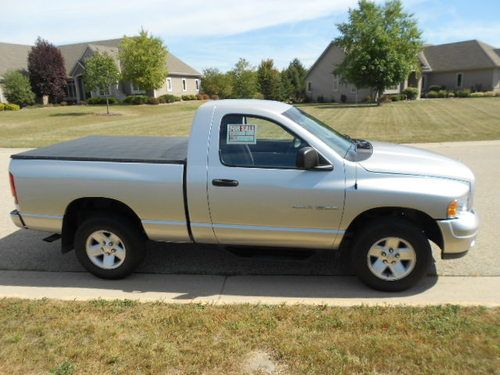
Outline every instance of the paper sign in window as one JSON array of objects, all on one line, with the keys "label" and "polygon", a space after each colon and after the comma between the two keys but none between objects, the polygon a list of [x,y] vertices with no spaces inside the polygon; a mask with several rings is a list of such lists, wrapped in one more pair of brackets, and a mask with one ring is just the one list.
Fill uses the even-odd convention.
[{"label": "paper sign in window", "polygon": [[227,124],[227,144],[256,144],[256,138],[257,126],[249,124]]}]

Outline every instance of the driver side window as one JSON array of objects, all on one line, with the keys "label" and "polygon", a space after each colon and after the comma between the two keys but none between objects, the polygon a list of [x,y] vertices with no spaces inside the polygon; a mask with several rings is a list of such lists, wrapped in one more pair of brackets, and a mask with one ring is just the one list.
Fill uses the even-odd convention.
[{"label": "driver side window", "polygon": [[301,148],[309,146],[307,143],[275,122],[268,119],[259,117],[236,114],[234,115],[227,115],[222,118],[220,129],[220,147],[219,152],[221,161],[224,165],[238,167],[276,168],[285,169],[296,168],[297,153]]}]

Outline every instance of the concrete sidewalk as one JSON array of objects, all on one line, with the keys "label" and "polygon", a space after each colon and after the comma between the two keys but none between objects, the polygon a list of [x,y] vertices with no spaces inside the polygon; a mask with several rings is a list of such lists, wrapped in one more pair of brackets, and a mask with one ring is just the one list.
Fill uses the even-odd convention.
[{"label": "concrete sidewalk", "polygon": [[142,302],[159,301],[170,303],[183,303],[236,304],[244,303],[281,304],[317,304],[335,306],[376,305],[414,305],[419,306],[444,304],[500,306],[500,277],[458,277],[454,276],[428,277],[415,288],[401,293],[388,293],[374,291],[359,283],[356,278],[347,276],[242,276],[135,274],[126,279],[113,281],[98,279],[85,272],[43,272],[21,271],[0,271],[0,297],[10,297],[36,299],[47,298],[64,300],[119,299],[128,299]]}]

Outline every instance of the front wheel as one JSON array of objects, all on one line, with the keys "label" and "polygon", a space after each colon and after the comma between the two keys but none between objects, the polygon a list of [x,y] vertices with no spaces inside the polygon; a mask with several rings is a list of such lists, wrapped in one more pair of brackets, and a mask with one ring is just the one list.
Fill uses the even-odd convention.
[{"label": "front wheel", "polygon": [[366,228],[355,242],[353,249],[353,266],[359,279],[367,285],[375,289],[385,291],[402,291],[415,285],[425,274],[429,267],[432,257],[430,245],[422,231],[403,219],[386,219],[386,220],[369,223]]},{"label": "front wheel", "polygon": [[78,229],[75,235],[75,249],[76,255],[80,263],[90,272],[96,276],[106,279],[117,279],[125,277],[132,273],[144,258],[145,252],[145,243],[138,229],[135,225],[131,223],[127,220],[118,216],[104,215],[96,215],[84,221]]}]

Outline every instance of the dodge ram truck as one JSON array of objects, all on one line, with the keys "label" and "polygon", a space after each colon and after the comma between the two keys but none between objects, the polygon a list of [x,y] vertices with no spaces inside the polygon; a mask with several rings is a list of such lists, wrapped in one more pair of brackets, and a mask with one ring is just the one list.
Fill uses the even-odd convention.
[{"label": "dodge ram truck", "polygon": [[425,275],[432,260],[430,240],[440,248],[442,258],[456,258],[462,256],[474,245],[479,225],[473,206],[474,176],[466,166],[443,156],[411,147],[350,138],[296,107],[279,102],[255,100],[223,100],[204,103],[196,112],[189,137],[134,137],[92,136],[12,155],[9,171],[11,187],[16,206],[10,217],[18,227],[52,233],[46,240],[61,239],[63,253],[74,249],[79,262],[97,277],[112,279],[122,278],[133,272],[145,256],[145,242],[149,240],[260,248],[321,249],[347,251],[357,276],[368,286],[384,291],[400,291],[413,286]]}]

